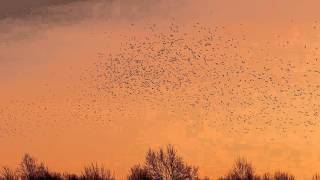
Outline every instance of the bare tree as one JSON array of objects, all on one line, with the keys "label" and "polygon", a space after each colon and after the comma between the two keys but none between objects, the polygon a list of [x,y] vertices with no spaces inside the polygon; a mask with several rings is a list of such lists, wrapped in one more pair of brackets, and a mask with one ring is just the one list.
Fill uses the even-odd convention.
[{"label": "bare tree", "polygon": [[80,178],[77,174],[69,173],[66,172],[62,174],[62,178],[60,179],[69,180],[79,180]]},{"label": "bare tree", "polygon": [[261,178],[261,180],[272,180],[272,176],[268,173],[264,173]]},{"label": "bare tree", "polygon": [[39,164],[31,155],[27,154],[25,154],[21,161],[20,166],[18,170],[21,179],[33,180],[38,179],[36,180],[43,179],[48,179],[50,180],[61,179],[61,177],[59,173],[51,173],[46,166],[42,163]]},{"label": "bare tree", "polygon": [[1,170],[1,175],[0,179],[9,180],[18,180],[19,178],[19,177],[16,171],[13,170],[7,167],[3,167],[2,172]]},{"label": "bare tree", "polygon": [[219,178],[219,180],[260,180],[261,178],[257,175],[255,174],[254,169],[251,163],[248,163],[246,159],[242,158],[240,158],[235,161],[235,162],[232,170],[224,177]]},{"label": "bare tree", "polygon": [[136,165],[131,168],[130,175],[128,176],[128,180],[152,180],[152,178],[149,174],[146,168],[144,167],[139,166],[141,165]]},{"label": "bare tree", "polygon": [[32,177],[36,177],[35,176],[37,173],[37,167],[36,160],[28,154],[25,154],[21,161],[19,171],[22,177],[22,178],[29,179]]},{"label": "bare tree", "polygon": [[180,156],[178,156],[176,151],[172,145],[168,145],[165,150],[161,148],[157,151],[150,149],[149,150],[146,156],[145,168],[148,173],[153,180],[192,180],[199,179],[198,176],[198,168],[189,165],[184,162]]},{"label": "bare tree", "polygon": [[275,172],[274,177],[273,179],[276,180],[295,180],[295,177],[294,176],[289,174],[290,173],[285,172],[277,171],[279,172]]},{"label": "bare tree", "polygon": [[314,175],[312,179],[313,180],[320,180],[320,173],[319,175],[318,173]]},{"label": "bare tree", "polygon": [[115,180],[115,177],[111,174],[110,170],[105,169],[103,166],[98,166],[97,163],[93,163],[90,165],[85,167],[81,177],[81,179],[88,180]]}]

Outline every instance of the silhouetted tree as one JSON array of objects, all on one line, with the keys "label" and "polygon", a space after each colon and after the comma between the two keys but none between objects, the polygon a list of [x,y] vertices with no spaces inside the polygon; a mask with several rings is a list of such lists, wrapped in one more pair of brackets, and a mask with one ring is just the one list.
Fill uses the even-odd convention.
[{"label": "silhouetted tree", "polygon": [[115,180],[115,177],[111,174],[110,170],[105,169],[103,166],[98,167],[97,163],[93,163],[90,165],[85,167],[83,172],[82,173],[81,179],[86,180]]},{"label": "silhouetted tree", "polygon": [[235,162],[232,170],[224,177],[219,178],[219,180],[260,180],[261,178],[257,175],[255,174],[254,169],[251,163],[248,163],[244,158],[240,158],[235,161]]},{"label": "silhouetted tree", "polygon": [[289,174],[290,173],[284,172],[283,172],[277,171],[279,172],[275,172],[274,177],[273,179],[276,180],[293,180],[296,178],[294,176]]},{"label": "silhouetted tree", "polygon": [[62,179],[69,180],[78,180],[81,178],[77,175],[72,173],[63,173],[62,178]]},{"label": "silhouetted tree", "polygon": [[[198,175],[198,168],[189,165],[184,162],[172,145],[168,145],[163,149],[155,150],[149,149],[146,155],[145,162],[143,165],[136,165],[131,168],[130,173],[127,178],[129,180],[211,180],[207,177],[200,179]],[[61,173],[52,172],[42,163],[38,163],[35,158],[25,153],[17,170],[13,170],[7,167],[0,168],[0,180],[115,180],[115,178],[108,169],[93,163],[88,166],[86,166],[80,175],[69,173],[59,174]],[[232,169],[223,177],[217,179],[220,180],[295,180],[294,176],[286,172],[279,171],[272,174],[266,173],[260,176],[255,173],[254,167],[243,158],[239,158],[235,162]],[[311,180],[320,180],[320,174],[315,174]]]},{"label": "silhouetted tree", "polygon": [[210,178],[209,177],[205,177],[201,180],[210,180]]},{"label": "silhouetted tree", "polygon": [[37,172],[37,167],[35,159],[28,154],[25,154],[24,157],[23,157],[21,162],[19,171],[22,177],[23,178],[30,179],[32,177],[36,176]]},{"label": "silhouetted tree", "polygon": [[34,180],[39,180],[46,179],[50,180],[61,179],[61,177],[59,173],[50,173],[47,167],[42,163],[38,164],[36,160],[31,156],[29,154],[25,154],[21,161],[19,169],[20,177],[21,179]]},{"label": "silhouetted tree", "polygon": [[180,156],[178,156],[176,151],[172,145],[168,145],[165,150],[161,148],[157,151],[150,149],[149,150],[146,156],[145,169],[153,180],[192,180],[199,179],[198,176],[198,168],[188,165],[184,162]]},{"label": "silhouetted tree", "polygon": [[130,173],[128,177],[128,180],[152,180],[152,178],[149,174],[146,168],[144,167],[139,166],[141,165],[134,165],[136,166],[132,167]]},{"label": "silhouetted tree", "polygon": [[320,180],[320,173],[319,175],[318,173],[314,175],[312,179],[313,180]]},{"label": "silhouetted tree", "polygon": [[3,167],[3,170],[2,168],[0,179],[7,180],[18,180],[19,178],[19,177],[16,171],[13,170],[7,167]]},{"label": "silhouetted tree", "polygon": [[268,173],[264,173],[261,178],[261,180],[272,180],[272,176]]}]

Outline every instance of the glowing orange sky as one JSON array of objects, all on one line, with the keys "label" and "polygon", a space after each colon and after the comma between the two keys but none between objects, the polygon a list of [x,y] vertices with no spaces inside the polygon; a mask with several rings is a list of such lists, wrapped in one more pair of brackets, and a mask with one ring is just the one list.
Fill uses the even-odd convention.
[{"label": "glowing orange sky", "polygon": [[[129,3],[116,1],[111,7],[98,4],[74,4],[53,8],[50,15],[42,20],[37,16],[17,19],[1,20],[0,49],[0,165],[16,165],[23,153],[28,152],[47,163],[51,168],[59,170],[64,169],[78,171],[87,163],[93,161],[102,162],[116,173],[117,177],[124,177],[132,165],[143,161],[144,154],[149,147],[157,147],[172,142],[187,161],[200,167],[201,174],[217,177],[227,171],[236,157],[244,156],[254,163],[259,172],[283,169],[292,172],[300,179],[308,178],[320,168],[319,142],[320,133],[319,118],[316,114],[319,106],[316,86],[320,83],[317,72],[319,68],[319,25],[320,12],[316,9],[320,5],[319,1],[303,1],[296,0],[272,1],[268,0],[256,1],[252,0],[240,1],[233,0],[215,1],[165,1],[161,3]],[[248,74],[227,81],[224,77],[217,76],[200,81],[200,77],[192,77],[192,83],[180,89],[173,89],[162,94],[150,94],[146,91],[137,96],[124,96],[125,90],[117,91],[120,95],[116,99],[106,92],[97,90],[96,85],[102,85],[105,81],[94,81],[98,71],[94,71],[96,62],[107,63],[109,54],[115,55],[122,52],[121,48],[129,48],[128,42],[142,42],[147,36],[151,42],[158,40],[150,31],[150,27],[156,25],[155,34],[170,34],[170,23],[179,26],[180,30],[175,36],[181,36],[184,32],[189,34],[183,43],[194,45],[201,37],[207,35],[204,31],[196,32],[201,27],[212,28],[219,27],[217,33],[222,38],[216,42],[221,48],[216,54],[229,54],[223,60],[231,69],[224,69],[223,65],[217,66],[219,73],[237,71],[239,56],[247,61],[246,67],[259,73],[266,72],[265,67],[270,68],[266,76],[274,78],[276,82],[285,83],[281,78],[285,76],[290,87],[287,94],[280,94],[281,86],[263,88],[268,83],[256,81],[253,87],[260,87],[259,91],[248,88],[250,83],[244,85],[251,94],[241,93],[241,88],[235,88],[239,96],[234,98],[231,94],[215,96],[209,100],[213,106],[209,111],[203,110],[203,106],[188,106],[184,103],[193,103],[197,97],[201,103],[208,102],[203,99],[207,92],[199,89],[213,88],[214,83],[226,81],[228,86],[224,91],[231,92],[239,83],[234,79],[251,80]],[[258,118],[242,124],[243,119],[228,120],[230,114],[226,106],[219,105],[219,101],[231,99],[235,98],[232,109],[238,117],[252,116]],[[273,99],[263,102],[251,100],[264,97],[262,92],[276,96],[283,106],[281,108],[272,105]],[[69,18],[70,24],[63,21],[64,17],[58,12],[64,12],[69,8],[74,8],[75,15]],[[287,113],[283,114],[268,109],[269,117],[263,117],[259,112],[266,107],[277,108]],[[232,38],[238,40],[236,49],[224,48]],[[93,12],[85,18],[81,16],[87,5]],[[302,98],[294,98],[292,94],[300,92],[299,88],[306,92]],[[271,120],[274,124],[268,128],[262,124],[267,120]],[[255,102],[253,106],[239,105],[245,101]],[[188,64],[183,64],[181,72],[189,70]],[[137,76],[139,84],[144,80],[141,76]],[[212,54],[212,52],[204,52],[201,57]],[[305,126],[305,122],[311,122],[313,126]],[[204,47],[194,47],[198,52]],[[301,115],[297,110],[308,112]],[[137,52],[129,51],[129,56]],[[149,54],[145,50],[140,55]],[[286,68],[290,69],[291,73],[286,73]],[[200,27],[194,28],[198,21]],[[110,76],[116,79],[118,74]],[[299,124],[294,126],[286,122]],[[169,69],[169,64],[162,67]],[[173,56],[174,48],[169,54]],[[110,12],[104,12],[106,7]],[[266,128],[262,132],[259,128]]]}]

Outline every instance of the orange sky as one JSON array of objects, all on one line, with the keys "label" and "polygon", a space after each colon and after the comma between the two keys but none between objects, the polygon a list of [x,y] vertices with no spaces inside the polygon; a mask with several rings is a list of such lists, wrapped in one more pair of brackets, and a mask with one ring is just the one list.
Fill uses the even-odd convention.
[{"label": "orange sky", "polygon": [[[201,174],[216,177],[226,172],[236,157],[244,156],[254,163],[258,172],[271,171],[281,169],[294,173],[298,179],[307,179],[320,168],[319,142],[320,128],[318,112],[320,107],[319,100],[319,22],[319,1],[285,0],[281,1],[253,0],[237,1],[233,0],[215,1],[164,1],[160,3],[151,3],[147,1],[104,3],[78,3],[49,8],[42,17],[38,15],[0,20],[0,43],[0,165],[16,165],[23,153],[28,152],[47,163],[53,169],[78,171],[88,162],[95,161],[103,163],[115,172],[117,177],[124,177],[132,165],[143,161],[144,154],[149,147],[158,147],[172,142],[187,161],[200,167]],[[163,39],[178,39],[176,43],[163,44]],[[129,72],[134,73],[134,79],[125,79]],[[127,59],[142,60],[142,66]],[[208,39],[213,33],[214,39]],[[191,58],[191,64],[186,60]]]}]

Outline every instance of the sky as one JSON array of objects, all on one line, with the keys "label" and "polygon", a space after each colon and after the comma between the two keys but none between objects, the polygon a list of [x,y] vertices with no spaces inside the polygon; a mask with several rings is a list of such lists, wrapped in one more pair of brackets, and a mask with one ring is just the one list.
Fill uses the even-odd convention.
[{"label": "sky", "polygon": [[319,17],[319,1],[277,0],[244,1],[228,0],[177,1],[117,0],[40,1],[36,0],[14,1],[0,0],[0,160],[0,165],[15,166],[25,152],[29,152],[56,170],[67,170],[79,172],[84,165],[92,161],[102,163],[114,171],[117,177],[125,177],[132,165],[143,161],[148,148],[162,147],[169,143],[174,144],[186,161],[199,166],[201,174],[216,177],[225,173],[237,157],[244,156],[254,164],[258,172],[272,171],[281,169],[294,173],[298,179],[308,179],[320,169],[319,78]]}]

